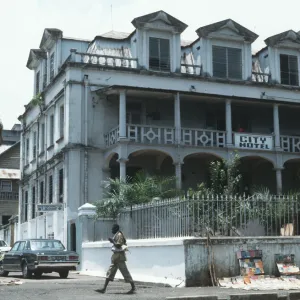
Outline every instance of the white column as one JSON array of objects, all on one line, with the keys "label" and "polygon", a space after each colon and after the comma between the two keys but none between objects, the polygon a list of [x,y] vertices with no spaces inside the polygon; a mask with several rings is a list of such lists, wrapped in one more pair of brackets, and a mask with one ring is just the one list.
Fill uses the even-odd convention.
[{"label": "white column", "polygon": [[123,137],[123,139],[127,137],[126,132],[126,92],[125,90],[121,90],[119,96],[119,135],[122,140]]},{"label": "white column", "polygon": [[232,136],[232,119],[231,104],[231,100],[227,99],[226,102],[226,135],[227,147],[231,147],[233,145]]},{"label": "white column", "polygon": [[179,161],[178,163],[175,163],[175,167],[176,181],[176,187],[177,189],[181,189],[182,187],[182,165]]},{"label": "white column", "polygon": [[126,164],[127,160],[123,159],[119,159],[118,162],[119,162],[120,170],[120,180],[121,180],[125,181],[126,179]]},{"label": "white column", "polygon": [[275,149],[277,149],[277,150],[281,148],[280,145],[280,135],[279,118],[279,108],[278,104],[274,104],[273,107],[273,116],[274,126],[275,144]]},{"label": "white column", "polygon": [[175,95],[174,102],[174,111],[175,129],[175,142],[178,144],[182,143],[181,142],[181,123],[180,106],[180,96],[179,92]]},{"label": "white column", "polygon": [[281,168],[277,168],[276,170],[275,168],[276,174],[276,185],[277,195],[283,194],[282,193],[282,170]]}]

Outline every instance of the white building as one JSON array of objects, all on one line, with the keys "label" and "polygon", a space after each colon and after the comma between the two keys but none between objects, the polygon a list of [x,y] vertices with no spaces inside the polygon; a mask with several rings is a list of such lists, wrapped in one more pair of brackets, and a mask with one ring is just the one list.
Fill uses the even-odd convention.
[{"label": "white building", "polygon": [[[299,155],[300,151],[299,120],[300,105],[299,80],[300,56],[300,35],[292,30],[266,39],[266,47],[253,56],[250,45],[256,40],[257,35],[230,19],[199,28],[196,32],[198,36],[193,42],[182,41],[181,34],[188,26],[161,10],[151,14],[136,18],[131,22],[136,29],[129,34],[114,31],[97,37],[92,41],[77,40],[63,37],[62,31],[55,29],[45,29],[39,49],[31,49],[27,65],[35,73],[34,96],[41,91],[45,103],[41,107],[28,105],[20,119],[23,125],[21,170],[22,176],[20,210],[20,237],[53,236],[67,242],[69,247],[74,248],[74,221],[77,216],[77,210],[82,204],[102,199],[102,181],[109,176],[120,176],[133,175],[137,170],[144,169],[151,173],[158,172],[165,175],[176,174],[178,187],[187,188],[208,179],[208,162],[217,158],[228,158],[233,149],[238,149],[242,160],[242,170],[245,179],[244,188],[259,184],[269,187],[273,192],[282,193],[298,186],[300,170]],[[38,216],[36,203],[63,203],[63,210]]]}]

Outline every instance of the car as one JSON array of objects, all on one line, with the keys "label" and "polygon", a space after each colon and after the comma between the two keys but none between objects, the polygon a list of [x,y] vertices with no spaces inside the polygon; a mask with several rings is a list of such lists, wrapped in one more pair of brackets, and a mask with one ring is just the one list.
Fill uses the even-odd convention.
[{"label": "car", "polygon": [[0,276],[6,277],[11,272],[22,272],[23,278],[30,278],[34,274],[36,278],[40,278],[43,273],[47,273],[58,272],[61,278],[67,278],[70,270],[75,270],[79,264],[79,255],[75,252],[66,250],[60,240],[48,239],[29,239],[18,241],[14,244],[10,251],[5,253],[4,256],[0,262]]},{"label": "car", "polygon": [[9,247],[5,241],[1,240],[0,241],[0,253],[4,253],[10,251],[11,247]]}]

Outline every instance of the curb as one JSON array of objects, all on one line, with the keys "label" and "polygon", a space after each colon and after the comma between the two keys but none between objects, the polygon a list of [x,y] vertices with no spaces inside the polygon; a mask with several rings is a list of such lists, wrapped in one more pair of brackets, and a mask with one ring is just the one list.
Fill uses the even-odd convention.
[{"label": "curb", "polygon": [[165,299],[170,300],[218,300],[218,296],[214,296],[204,295],[202,296],[186,296],[172,297],[168,297]]}]

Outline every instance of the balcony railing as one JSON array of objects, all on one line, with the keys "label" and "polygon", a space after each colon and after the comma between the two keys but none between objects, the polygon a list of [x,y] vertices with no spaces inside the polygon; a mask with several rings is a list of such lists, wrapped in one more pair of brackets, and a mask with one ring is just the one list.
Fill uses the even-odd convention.
[{"label": "balcony railing", "polygon": [[0,192],[0,200],[18,200],[19,196],[19,193],[17,192]]},{"label": "balcony railing", "polygon": [[252,73],[252,81],[256,82],[269,83],[271,78],[271,75],[269,73],[253,72]]},{"label": "balcony railing", "polygon": [[111,130],[104,136],[105,142],[106,147],[110,147],[117,143],[119,140],[119,126],[115,128],[114,128]]}]

